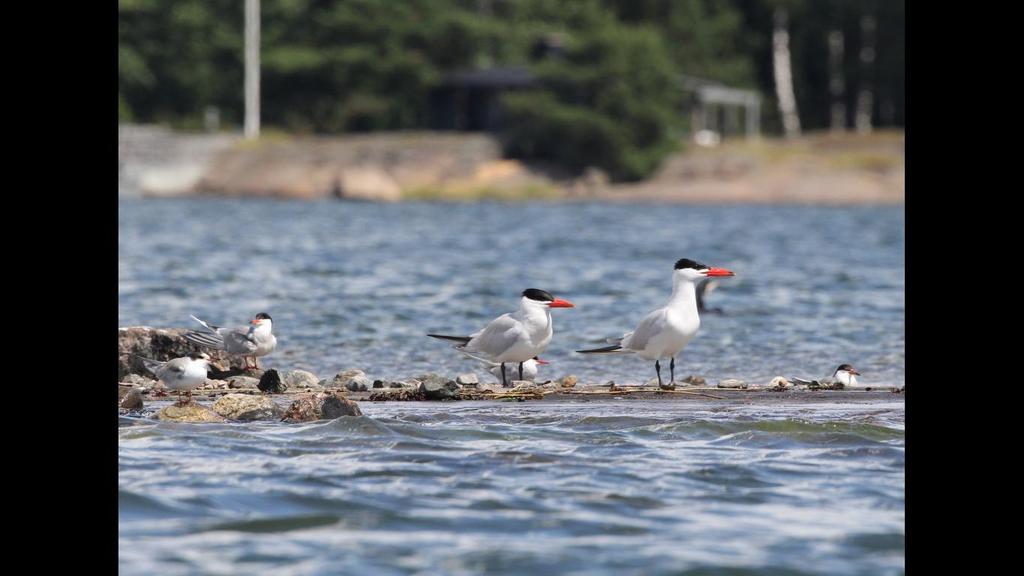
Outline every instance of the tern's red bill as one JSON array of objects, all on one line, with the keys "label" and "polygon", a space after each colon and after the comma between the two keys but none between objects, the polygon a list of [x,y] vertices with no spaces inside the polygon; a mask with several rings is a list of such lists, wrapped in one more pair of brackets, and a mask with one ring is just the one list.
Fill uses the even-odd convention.
[{"label": "tern's red bill", "polygon": [[724,277],[735,276],[735,273],[729,270],[722,268],[709,268],[705,275],[709,277]]},{"label": "tern's red bill", "polygon": [[549,307],[552,308],[571,308],[575,305],[568,301],[557,298],[550,302]]}]

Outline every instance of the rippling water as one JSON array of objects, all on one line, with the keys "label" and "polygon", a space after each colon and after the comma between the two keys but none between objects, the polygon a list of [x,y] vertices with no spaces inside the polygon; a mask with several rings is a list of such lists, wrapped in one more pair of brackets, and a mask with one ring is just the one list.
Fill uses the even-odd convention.
[{"label": "rippling water", "polygon": [[[361,404],[365,416],[301,425],[267,423],[184,425],[121,417],[119,431],[119,555],[122,574],[740,574],[901,574],[904,570],[904,408],[900,395],[891,401],[855,402],[844,403],[668,401],[639,400]],[[573,372],[588,380],[642,381],[654,375],[648,363],[626,357],[582,358],[570,352],[626,330],[670,293],[672,262],[684,256],[738,271],[708,301],[726,314],[704,317],[700,334],[680,358],[679,373],[764,381],[776,374],[824,374],[846,361],[864,373],[864,383],[904,384],[902,208],[624,206],[592,204],[368,204],[198,200],[120,201],[120,319],[120,325],[188,326],[190,312],[218,323],[241,322],[264,309],[273,315],[280,344],[267,366],[309,369],[326,376],[343,367],[361,367],[374,377],[401,377],[429,370],[452,374],[477,368],[424,334],[427,330],[470,331],[500,312],[512,310],[523,287],[541,287],[578,304],[574,310],[557,310],[548,376]]]},{"label": "rippling water", "polygon": [[249,573],[304,574],[895,574],[903,572],[904,439],[902,402],[855,405],[808,404],[788,407],[720,406],[700,402],[609,401],[605,402],[484,403],[362,403],[365,416],[290,427],[272,424],[178,425],[123,418],[120,430],[120,553],[122,573]]},{"label": "rippling water", "polygon": [[268,367],[308,369],[324,377],[346,368],[361,368],[374,378],[399,378],[431,371],[455,374],[480,368],[442,343],[425,337],[425,332],[471,333],[499,314],[516,309],[521,290],[537,286],[576,303],[578,308],[554,310],[555,337],[543,357],[553,362],[542,377],[576,373],[586,381],[642,382],[654,376],[651,364],[629,356],[586,357],[572,353],[632,329],[645,314],[668,300],[673,263],[682,256],[736,271],[707,300],[726,314],[703,316],[700,333],[677,360],[678,373],[766,382],[776,375],[824,376],[846,361],[859,369],[864,384],[904,384],[904,228],[902,207],[825,208],[821,207],[637,205],[555,203],[479,204],[404,203],[393,205],[323,202],[122,199],[119,211],[119,325],[191,326],[190,313],[220,325],[243,324],[260,310],[271,313],[280,349],[264,361]]}]

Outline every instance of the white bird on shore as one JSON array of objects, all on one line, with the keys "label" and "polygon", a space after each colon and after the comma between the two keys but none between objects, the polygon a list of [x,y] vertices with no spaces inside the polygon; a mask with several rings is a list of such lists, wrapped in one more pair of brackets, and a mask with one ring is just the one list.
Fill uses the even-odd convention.
[{"label": "white bird on shore", "polygon": [[191,391],[205,382],[210,365],[210,357],[205,353],[199,353],[177,358],[165,362],[138,356],[145,367],[170,389],[178,392],[178,403],[182,405],[181,396],[182,390],[188,394],[188,401],[191,402]]},{"label": "white bird on shore", "polygon": [[713,268],[689,259],[679,259],[674,266],[672,294],[666,305],[649,313],[634,330],[619,338],[609,339],[614,345],[600,348],[576,351],[586,354],[633,353],[648,360],[654,360],[660,388],[665,388],[660,373],[660,359],[670,358],[670,387],[674,386],[674,358],[697,334],[700,324],[696,293],[696,283],[709,277],[724,277],[735,276],[733,272],[720,268]]},{"label": "white bird on shore", "polygon": [[[535,381],[538,374],[539,365],[549,364],[549,362],[536,357],[535,357],[523,363],[523,372],[520,378],[522,380],[531,382]],[[488,371],[493,375],[500,380],[502,379],[501,371],[502,369],[500,365],[495,365]]]},{"label": "white bird on shore", "polygon": [[803,385],[810,385],[826,387],[830,387],[838,383],[845,387],[855,387],[858,385],[856,376],[860,374],[851,364],[841,364],[834,372],[831,376],[825,377],[819,380],[808,380],[793,376],[790,380],[795,383]]},{"label": "white bird on shore", "polygon": [[241,356],[245,357],[245,370],[251,369],[248,361],[251,356],[255,364],[255,368],[259,369],[258,357],[265,356],[272,352],[276,347],[277,342],[276,338],[272,333],[272,320],[269,314],[261,312],[255,316],[248,327],[224,328],[212,325],[194,316],[190,316],[207,330],[187,332],[184,337],[189,341],[198,345],[214,349],[225,350],[229,355]]},{"label": "white bird on shore", "polygon": [[481,360],[498,364],[503,386],[508,386],[506,363],[518,363],[518,373],[521,380],[524,376],[524,364],[544,351],[553,336],[553,326],[550,308],[573,308],[573,304],[565,300],[557,299],[547,291],[531,288],[523,291],[519,309],[514,312],[505,314],[493,320],[483,329],[469,336],[451,336],[436,334],[427,334],[431,337],[456,342],[455,349]]}]

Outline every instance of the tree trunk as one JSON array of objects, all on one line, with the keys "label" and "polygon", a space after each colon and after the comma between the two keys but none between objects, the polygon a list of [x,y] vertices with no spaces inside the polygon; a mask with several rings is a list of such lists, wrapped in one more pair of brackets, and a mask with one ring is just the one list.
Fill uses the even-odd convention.
[{"label": "tree trunk", "polygon": [[831,102],[831,118],[830,127],[833,132],[843,132],[846,127],[845,80],[843,64],[844,42],[844,36],[842,30],[833,30],[828,33],[829,63],[829,70],[830,78],[829,87]]},{"label": "tree trunk", "polygon": [[861,75],[860,89],[857,97],[855,123],[856,128],[859,133],[870,133],[873,128],[872,124],[873,102],[874,98],[872,78],[874,70],[875,52],[875,29],[876,25],[875,18],[871,15],[864,15],[860,20],[861,36],[861,49],[860,53]]},{"label": "tree trunk", "polygon": [[786,137],[798,137],[800,133],[800,124],[793,86],[792,75],[791,56],[789,48],[788,15],[784,8],[779,7],[775,9],[774,20],[773,47],[773,65],[776,93],[784,130]]}]

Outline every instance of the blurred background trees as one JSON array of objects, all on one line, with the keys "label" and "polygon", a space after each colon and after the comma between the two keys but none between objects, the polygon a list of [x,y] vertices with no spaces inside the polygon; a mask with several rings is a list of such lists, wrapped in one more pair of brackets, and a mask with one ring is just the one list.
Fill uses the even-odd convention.
[{"label": "blurred background trees", "polygon": [[[597,165],[619,180],[643,178],[675,147],[689,120],[682,108],[680,74],[760,91],[765,98],[761,121],[765,132],[781,134],[784,129],[777,98],[773,43],[779,10],[785,11],[794,107],[803,131],[836,128],[837,117],[848,127],[901,126],[904,120],[904,2],[876,0],[359,0],[262,0],[262,121],[264,126],[292,132],[331,134],[358,131],[425,129],[431,126],[430,95],[450,71],[526,65],[538,79],[537,85],[502,97],[506,117],[501,135],[509,155],[548,160],[576,169]],[[236,0],[119,0],[119,118],[125,122],[160,123],[184,129],[201,128],[214,110],[221,126],[240,127],[243,116],[243,2]],[[537,57],[538,44],[556,38],[560,48],[546,57]]]}]

